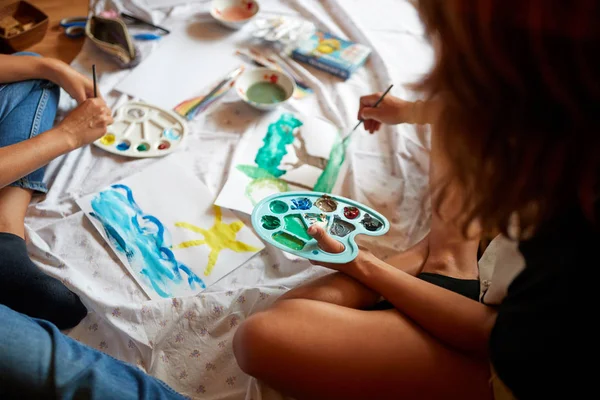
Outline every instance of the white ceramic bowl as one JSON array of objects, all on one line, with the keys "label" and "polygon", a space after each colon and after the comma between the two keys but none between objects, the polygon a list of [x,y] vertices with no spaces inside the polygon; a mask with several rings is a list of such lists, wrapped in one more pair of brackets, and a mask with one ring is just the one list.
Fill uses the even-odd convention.
[{"label": "white ceramic bowl", "polygon": [[[258,2],[254,0],[212,0],[210,13],[218,22],[227,27],[233,29],[239,29],[256,16],[259,10]],[[238,12],[231,13],[232,9],[237,9]],[[231,16],[228,19],[228,14]],[[229,8],[230,12],[227,11]]]},{"label": "white ceramic bowl", "polygon": [[[235,86],[236,92],[243,101],[256,108],[262,110],[271,110],[288,101],[292,96],[296,87],[295,81],[288,75],[282,72],[273,69],[265,68],[257,68],[246,70],[237,80]],[[259,103],[248,99],[247,94],[248,89],[254,84],[263,81],[275,83],[281,87],[285,92],[286,96],[284,100],[276,103]]]}]

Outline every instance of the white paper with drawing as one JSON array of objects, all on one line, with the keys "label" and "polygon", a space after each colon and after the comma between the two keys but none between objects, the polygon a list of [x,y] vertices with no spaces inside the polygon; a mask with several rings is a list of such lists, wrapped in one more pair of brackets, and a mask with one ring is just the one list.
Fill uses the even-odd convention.
[{"label": "white paper with drawing", "polygon": [[151,299],[177,297],[196,294],[232,271],[245,262],[264,247],[261,241],[230,212],[212,204],[213,197],[203,183],[183,168],[169,159],[165,159],[136,174],[105,189],[77,200],[79,205],[127,269]]},{"label": "white paper with drawing", "polygon": [[[327,163],[331,149],[340,140],[337,127],[325,120],[287,111],[282,111],[267,115],[253,128],[244,135],[237,148],[229,172],[228,178],[215,203],[220,206],[241,211],[250,214],[257,202],[274,193],[298,190],[313,190],[322,175]],[[345,165],[336,171],[337,177],[333,186],[323,191],[338,193],[345,169]]]},{"label": "white paper with drawing", "polygon": [[172,31],[160,40],[158,48],[123,80],[114,89],[166,109],[172,109],[182,102],[198,95],[215,84],[229,72],[242,63],[235,57],[232,42],[236,43],[236,36],[243,40],[243,35],[240,31],[233,32],[217,24],[209,14],[200,19],[169,19],[163,24]]}]

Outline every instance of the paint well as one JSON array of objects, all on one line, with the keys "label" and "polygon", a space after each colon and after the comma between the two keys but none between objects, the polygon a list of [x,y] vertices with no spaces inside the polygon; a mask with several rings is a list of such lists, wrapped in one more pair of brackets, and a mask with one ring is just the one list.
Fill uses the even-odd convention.
[{"label": "paint well", "polygon": [[170,142],[164,140],[159,143],[158,148],[160,150],[165,150],[170,148],[171,146]]},{"label": "paint well", "polygon": [[336,216],[331,227],[330,232],[333,235],[340,237],[345,237],[356,229],[354,225],[348,222],[343,220]]},{"label": "paint well", "polygon": [[221,16],[223,20],[234,22],[238,21],[242,21],[247,19],[253,16],[252,8],[251,7],[252,3],[249,3],[249,7],[235,6],[225,8],[221,12]]},{"label": "paint well", "polygon": [[324,228],[327,226],[328,222],[328,218],[325,214],[311,213],[306,213],[305,212],[304,217],[307,222],[309,226],[316,224]]},{"label": "paint well", "polygon": [[362,221],[360,223],[369,231],[376,231],[380,229],[383,225],[383,223],[377,219],[373,218],[370,214],[366,213]]},{"label": "paint well", "polygon": [[288,211],[288,205],[282,201],[278,200],[274,200],[276,201],[271,202],[269,206],[270,210],[274,213],[278,214],[282,214]]},{"label": "paint well", "polygon": [[332,212],[336,210],[337,208],[337,202],[329,196],[328,195],[324,195],[316,201],[315,204],[318,208],[325,212]]},{"label": "paint well", "polygon": [[356,207],[344,207],[344,212],[343,210],[344,216],[348,219],[356,219],[360,214],[360,212],[358,208]]},{"label": "paint well", "polygon": [[277,232],[272,235],[272,239],[276,242],[281,244],[293,250],[299,251],[303,249],[306,243],[300,239],[287,233],[283,232]]},{"label": "paint well", "polygon": [[129,149],[131,145],[131,143],[127,140],[122,140],[116,147],[117,149],[121,151],[125,151]]},{"label": "paint well", "polygon": [[291,209],[294,210],[309,210],[312,206],[312,205],[311,201],[307,198],[296,198],[298,199],[293,199],[291,200],[292,204]]},{"label": "paint well", "polygon": [[261,219],[261,223],[263,227],[264,228],[268,230],[273,230],[279,228],[281,224],[280,220],[277,217],[269,215],[264,215]]},{"label": "paint well", "polygon": [[114,144],[116,139],[114,134],[106,134],[100,139],[100,143],[107,146]]},{"label": "paint well", "polygon": [[180,133],[171,128],[168,128],[164,130],[162,134],[166,139],[173,140],[178,140],[180,137]]},{"label": "paint well", "polygon": [[288,215],[284,217],[284,228],[286,231],[306,240],[310,240],[313,238],[307,232],[307,228],[303,220],[300,215]]},{"label": "paint well", "polygon": [[246,93],[246,97],[251,101],[256,103],[267,104],[271,104],[278,103],[287,99],[287,95],[286,91],[279,85],[271,82],[266,82],[258,82],[254,84],[249,87]]},{"label": "paint well", "polygon": [[141,144],[137,146],[136,150],[141,151],[139,152],[144,152],[149,150],[150,149],[150,145],[147,143],[141,143]]},{"label": "paint well", "polygon": [[143,109],[139,108],[132,108],[127,111],[128,116],[138,119],[143,117],[144,115],[145,117],[145,112]]}]

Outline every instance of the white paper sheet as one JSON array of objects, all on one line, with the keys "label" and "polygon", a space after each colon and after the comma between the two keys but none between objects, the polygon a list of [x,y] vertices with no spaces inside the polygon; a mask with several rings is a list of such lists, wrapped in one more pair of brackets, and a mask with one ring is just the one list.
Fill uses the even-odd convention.
[{"label": "white paper sheet", "polygon": [[123,80],[116,85],[115,89],[119,91],[141,99],[154,105],[168,109],[172,109],[180,103],[198,95],[208,86],[214,85],[236,67],[242,64],[241,60],[235,56],[235,48],[231,44],[233,40],[246,38],[242,31],[232,31],[220,25],[209,15],[204,15],[198,18],[184,19],[171,18],[165,25],[172,32],[162,38],[158,48]]},{"label": "white paper sheet", "polygon": [[78,204],[111,247],[114,252],[150,298],[155,299],[184,296],[198,293],[245,262],[264,247],[261,241],[230,212],[212,205],[210,192],[199,180],[169,159],[165,159],[132,176],[98,192],[77,200]]},{"label": "white paper sheet", "polygon": [[140,0],[150,9],[162,9],[172,7],[179,5],[185,4],[191,2],[188,0]]},{"label": "white paper sheet", "polygon": [[[237,149],[230,167],[227,181],[215,202],[216,205],[241,211],[250,214],[257,203],[265,197],[279,192],[299,190],[311,190],[321,174],[327,162],[332,147],[339,136],[338,129],[328,121],[319,118],[311,117],[298,113],[290,113],[303,123],[294,133],[295,138],[293,142],[285,147],[287,154],[283,155],[275,169],[285,172],[277,179],[257,177],[245,172],[257,167],[255,159],[259,150],[265,146],[264,139],[270,125],[278,121],[281,116],[291,112],[282,110],[266,115],[255,127],[245,134]],[[341,182],[343,178],[344,168],[342,168],[338,176],[337,183]],[[339,188],[334,187],[334,194]]]}]

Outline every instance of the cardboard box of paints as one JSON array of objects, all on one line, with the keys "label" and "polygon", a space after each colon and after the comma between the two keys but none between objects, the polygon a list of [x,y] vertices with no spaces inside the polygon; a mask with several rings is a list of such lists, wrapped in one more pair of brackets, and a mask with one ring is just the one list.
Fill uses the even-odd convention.
[{"label": "cardboard box of paints", "polygon": [[296,49],[292,51],[292,58],[300,62],[308,64],[346,80],[353,74],[353,72],[363,65],[371,53],[371,49],[366,46],[346,40],[325,32],[317,31],[308,39],[302,42]]}]

